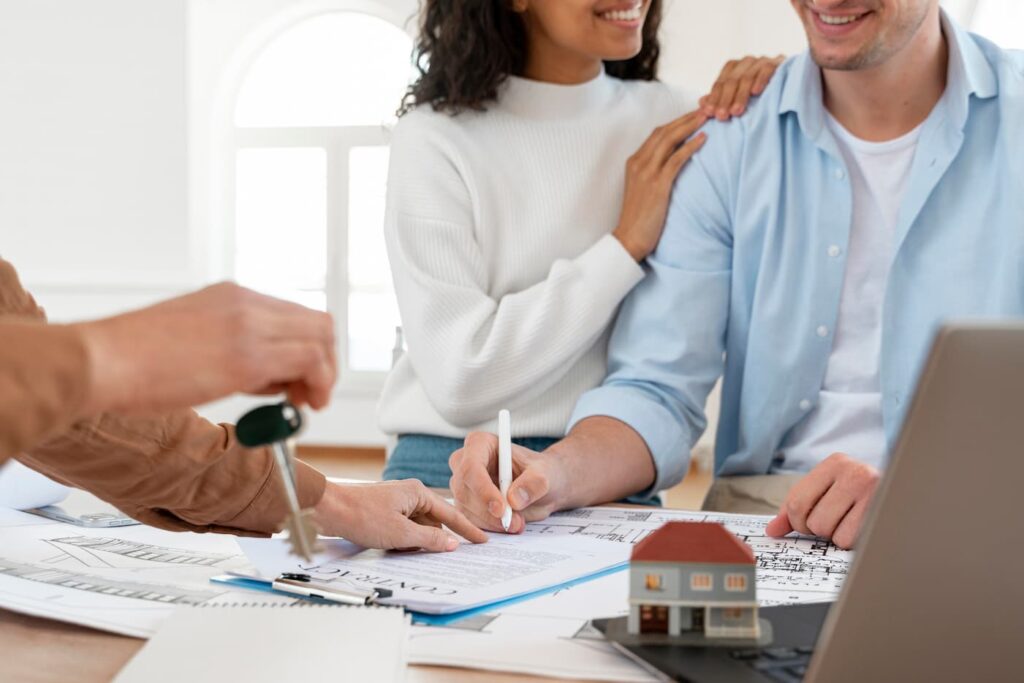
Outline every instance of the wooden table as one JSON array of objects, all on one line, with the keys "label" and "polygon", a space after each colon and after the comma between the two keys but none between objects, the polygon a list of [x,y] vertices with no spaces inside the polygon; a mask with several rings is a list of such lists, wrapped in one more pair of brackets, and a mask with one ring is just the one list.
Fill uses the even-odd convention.
[{"label": "wooden table", "polygon": [[[51,620],[23,615],[0,609],[0,681],[15,683],[64,683],[68,681],[79,683],[96,683],[108,681],[126,664],[143,645],[145,641]],[[333,476],[361,479],[379,478],[383,459],[374,451],[341,454],[322,449],[303,453],[303,458]],[[566,680],[442,667],[409,666],[407,680],[411,683],[458,683],[562,681]],[[695,470],[685,484],[672,491],[668,499],[671,507],[697,509],[710,483],[710,475]]]}]

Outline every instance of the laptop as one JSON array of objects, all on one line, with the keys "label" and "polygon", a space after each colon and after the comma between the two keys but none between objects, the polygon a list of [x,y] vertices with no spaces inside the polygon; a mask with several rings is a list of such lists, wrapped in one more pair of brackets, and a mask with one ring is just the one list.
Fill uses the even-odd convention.
[{"label": "laptop", "polygon": [[851,569],[837,603],[767,608],[759,612],[773,624],[774,642],[762,649],[698,648],[675,646],[616,646],[666,680],[705,682],[809,681],[835,683],[851,681],[1024,681],[1024,324],[960,324],[945,326],[937,335],[862,534]]}]

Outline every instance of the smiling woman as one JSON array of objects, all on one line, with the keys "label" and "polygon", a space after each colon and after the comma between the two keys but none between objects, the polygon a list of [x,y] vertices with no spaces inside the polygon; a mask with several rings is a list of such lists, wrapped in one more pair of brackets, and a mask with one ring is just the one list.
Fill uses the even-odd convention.
[{"label": "smiling woman", "polygon": [[[399,437],[384,477],[417,478],[434,487],[449,485],[449,458],[472,430],[493,430],[499,408],[512,410],[515,442],[540,451],[561,435],[578,396],[599,383],[606,373],[605,348],[611,322],[623,298],[646,274],[641,264],[659,241],[675,176],[705,142],[699,130],[709,115],[696,109],[696,101],[656,81],[662,0],[509,0],[505,1],[427,0],[423,5],[416,60],[421,75],[407,92],[394,133],[384,231],[408,350],[395,364],[382,393],[379,415],[383,430]],[[743,112],[749,95],[761,92],[778,61],[749,59],[730,64],[707,105],[716,116]]]},{"label": "smiling woman", "polygon": [[[511,75],[535,76],[527,74],[529,51],[541,50],[558,36],[548,36],[546,31],[535,32],[536,39],[528,42],[526,36],[532,22],[548,20],[545,26],[570,27],[565,31],[582,31],[582,22],[567,20],[565,15],[575,12],[611,24],[623,24],[632,30],[612,37],[607,45],[597,47],[607,58],[591,64],[596,69],[603,60],[606,74],[621,79],[654,80],[660,48],[658,34],[661,18],[661,0],[594,3],[589,0],[553,3],[534,3],[526,17],[501,7],[501,3],[454,0],[444,12],[429,2],[423,16],[416,51],[421,74],[404,99],[401,113],[407,113],[415,103],[429,103],[435,110],[453,113],[467,109],[483,110],[486,102],[496,100],[499,85]],[[588,30],[585,40],[597,42],[600,38]],[[628,13],[642,18],[624,20],[610,15],[622,16]]]}]

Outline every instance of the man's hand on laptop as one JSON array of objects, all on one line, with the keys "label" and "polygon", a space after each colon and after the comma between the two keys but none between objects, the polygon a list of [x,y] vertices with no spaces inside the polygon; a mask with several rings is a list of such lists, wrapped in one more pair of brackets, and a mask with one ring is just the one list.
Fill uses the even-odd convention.
[{"label": "man's hand on laptop", "polygon": [[[502,532],[501,518],[505,503],[498,487],[498,438],[493,434],[478,432],[467,435],[463,448],[453,452],[449,462],[452,472],[450,488],[457,507],[474,524],[482,529]],[[514,481],[509,489],[508,499],[514,512],[508,533],[518,534],[523,531],[527,522],[541,520],[565,506],[560,503],[560,494],[565,491],[568,478],[558,459],[549,453],[541,454],[513,444],[512,453]]]},{"label": "man's hand on laptop", "polygon": [[851,548],[858,539],[866,511],[880,479],[879,471],[842,453],[835,453],[824,460],[791,489],[777,516],[768,524],[766,531],[770,536],[781,537],[793,531],[831,539],[838,547]]}]

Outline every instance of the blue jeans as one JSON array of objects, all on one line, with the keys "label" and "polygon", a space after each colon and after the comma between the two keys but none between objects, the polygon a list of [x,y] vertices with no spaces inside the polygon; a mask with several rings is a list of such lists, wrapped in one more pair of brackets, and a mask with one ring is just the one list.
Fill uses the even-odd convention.
[{"label": "blue jeans", "polygon": [[[448,488],[451,472],[448,462],[452,453],[463,446],[463,440],[453,438],[415,434],[399,436],[398,442],[387,463],[382,478],[388,480],[413,478],[418,479],[427,486],[433,488]],[[535,451],[543,451],[559,439],[544,437],[513,438],[513,443]]]},{"label": "blue jeans", "polygon": [[[452,453],[463,446],[463,440],[454,438],[417,434],[399,435],[398,441],[386,465],[383,475],[383,480],[410,479],[418,479],[425,485],[432,488],[448,488],[451,472],[448,462]],[[513,439],[513,443],[535,451],[542,452],[560,439],[545,437],[522,437]],[[661,503],[658,498],[648,499],[631,497],[619,502],[630,504],[639,504],[660,507]]]}]

